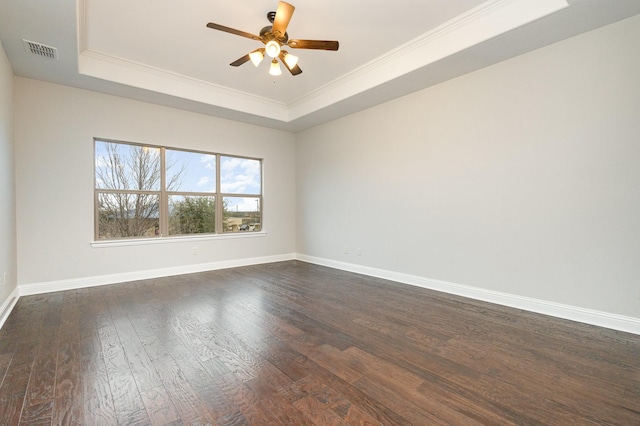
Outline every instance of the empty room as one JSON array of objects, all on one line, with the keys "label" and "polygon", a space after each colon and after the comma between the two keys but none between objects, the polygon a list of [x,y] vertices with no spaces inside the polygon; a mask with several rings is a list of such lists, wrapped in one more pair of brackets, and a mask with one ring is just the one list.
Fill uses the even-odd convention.
[{"label": "empty room", "polygon": [[393,2],[283,1],[3,0],[0,7],[0,425],[493,425],[640,424],[640,0],[401,0]]}]

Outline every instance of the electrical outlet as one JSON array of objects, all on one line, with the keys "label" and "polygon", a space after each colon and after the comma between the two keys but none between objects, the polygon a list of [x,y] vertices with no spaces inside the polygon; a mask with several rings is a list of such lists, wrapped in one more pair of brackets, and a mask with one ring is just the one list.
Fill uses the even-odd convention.
[{"label": "electrical outlet", "polygon": [[359,246],[357,249],[357,256],[362,256],[362,250]]},{"label": "electrical outlet", "polygon": [[194,255],[198,255],[198,247],[194,247],[196,246],[192,247],[192,251],[191,254]]},{"label": "electrical outlet", "polygon": [[344,254],[349,254],[349,247],[345,245],[344,248]]},{"label": "electrical outlet", "polygon": [[5,286],[7,283],[7,272],[4,272],[3,275],[2,279],[0,283],[0,286]]}]

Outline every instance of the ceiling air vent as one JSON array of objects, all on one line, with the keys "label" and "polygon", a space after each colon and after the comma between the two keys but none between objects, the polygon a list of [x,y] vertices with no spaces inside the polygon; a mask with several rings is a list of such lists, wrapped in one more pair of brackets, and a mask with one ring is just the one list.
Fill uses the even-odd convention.
[{"label": "ceiling air vent", "polygon": [[57,48],[49,46],[39,43],[23,39],[23,43],[26,51],[29,53],[45,58],[54,60],[58,60]]}]

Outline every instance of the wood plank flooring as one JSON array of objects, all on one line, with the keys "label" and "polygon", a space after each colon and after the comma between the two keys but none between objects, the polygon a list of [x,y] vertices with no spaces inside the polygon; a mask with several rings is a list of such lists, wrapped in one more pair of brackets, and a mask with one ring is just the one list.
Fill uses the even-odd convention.
[{"label": "wood plank flooring", "polygon": [[0,332],[0,425],[289,425],[465,425],[469,424],[524,425],[608,424],[640,426],[640,336],[584,325],[309,264],[291,261],[33,296],[22,297]]}]

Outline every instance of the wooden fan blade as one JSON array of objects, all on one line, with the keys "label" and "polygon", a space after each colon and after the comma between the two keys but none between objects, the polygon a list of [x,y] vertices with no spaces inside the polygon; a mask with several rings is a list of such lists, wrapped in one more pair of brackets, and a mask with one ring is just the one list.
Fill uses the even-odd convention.
[{"label": "wooden fan blade", "polygon": [[232,66],[237,67],[247,62],[251,59],[251,53],[262,51],[264,57],[264,53],[265,49],[263,48],[259,48],[242,57],[231,63],[229,64]]},{"label": "wooden fan blade", "polygon": [[242,57],[231,63],[229,64],[232,66],[237,67],[249,61],[250,59],[250,58],[249,54],[246,54],[246,55]]},{"label": "wooden fan blade", "polygon": [[279,54],[279,58],[281,62],[288,70],[293,76],[297,75],[302,73],[302,71],[298,65],[296,64],[294,67],[290,68],[286,62],[285,59],[283,51]]},{"label": "wooden fan blade", "polygon": [[285,33],[295,9],[296,8],[292,5],[283,1],[280,1],[277,8],[276,13],[272,27],[272,32],[278,37],[283,37]]},{"label": "wooden fan blade", "polygon": [[337,51],[339,48],[339,41],[309,40],[289,40],[287,44],[290,48],[311,49],[326,50]]},{"label": "wooden fan blade", "polygon": [[206,27],[213,29],[233,34],[248,38],[259,41],[262,41],[262,38],[256,35],[255,35],[239,30],[209,22]]}]

